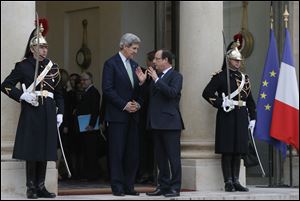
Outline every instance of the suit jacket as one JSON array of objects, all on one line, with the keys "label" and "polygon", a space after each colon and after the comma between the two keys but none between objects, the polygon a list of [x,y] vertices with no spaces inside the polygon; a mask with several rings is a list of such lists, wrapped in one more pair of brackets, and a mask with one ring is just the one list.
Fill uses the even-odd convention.
[{"label": "suit jacket", "polygon": [[84,93],[83,93],[82,97],[77,107],[77,115],[84,115],[91,114],[91,118],[89,124],[91,126],[95,127],[97,119],[99,115],[100,107],[100,94],[97,89],[93,86],[92,86]]},{"label": "suit jacket", "polygon": [[130,59],[130,62],[133,74],[134,84],[133,88],[129,77],[121,58],[119,54],[116,54],[104,63],[102,83],[102,90],[106,101],[105,114],[105,118],[104,116],[105,121],[112,122],[128,122],[129,117],[131,116],[138,121],[138,112],[132,113],[131,114],[124,110],[123,110],[128,102],[134,100],[138,102],[142,107],[142,100],[140,97],[140,90],[139,81],[135,73],[135,71],[138,66],[136,62]]},{"label": "suit jacket", "polygon": [[149,87],[150,92],[149,99],[148,111],[147,120],[147,128],[150,129],[173,130],[180,130],[184,129],[184,125],[179,108],[179,103],[181,96],[182,83],[183,79],[181,74],[171,68],[166,74],[155,83],[152,81]]}]

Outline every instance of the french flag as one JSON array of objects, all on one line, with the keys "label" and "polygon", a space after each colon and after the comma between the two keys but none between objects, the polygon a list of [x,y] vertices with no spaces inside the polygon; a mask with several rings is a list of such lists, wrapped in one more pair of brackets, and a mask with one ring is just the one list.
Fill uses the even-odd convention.
[{"label": "french flag", "polygon": [[281,64],[278,82],[275,98],[273,112],[271,128],[271,133],[270,131],[272,137],[291,145],[296,148],[299,153],[299,94],[296,73],[292,56],[291,46],[289,33],[286,27],[285,32],[286,37],[284,45],[283,56]]}]

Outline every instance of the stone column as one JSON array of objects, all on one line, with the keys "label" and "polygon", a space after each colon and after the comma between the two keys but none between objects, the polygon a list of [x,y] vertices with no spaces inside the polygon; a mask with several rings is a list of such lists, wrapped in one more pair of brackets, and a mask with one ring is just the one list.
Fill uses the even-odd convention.
[{"label": "stone column", "polygon": [[[16,2],[1,1],[1,83],[14,67],[15,63],[22,60],[30,33],[34,29],[35,11],[35,1],[25,2],[20,1]],[[14,144],[16,130],[20,112],[20,104],[11,99],[3,93],[1,93],[1,195],[14,195],[19,194],[25,196],[26,189],[25,162],[23,161],[12,159],[12,152]],[[57,173],[55,163],[51,161],[48,165],[46,184],[50,191],[57,192]]]},{"label": "stone column", "polygon": [[[185,129],[182,134],[181,144],[182,150],[182,188],[194,190],[224,190],[224,185],[223,178],[221,169],[220,156],[214,153],[215,121],[217,111],[201,97],[203,90],[211,78],[212,73],[220,70],[223,62],[223,39],[222,35],[223,23],[223,2],[180,2],[180,71],[183,76],[183,86],[181,104],[181,109],[185,125]],[[240,179],[241,183],[245,184],[245,168],[242,168]]]}]

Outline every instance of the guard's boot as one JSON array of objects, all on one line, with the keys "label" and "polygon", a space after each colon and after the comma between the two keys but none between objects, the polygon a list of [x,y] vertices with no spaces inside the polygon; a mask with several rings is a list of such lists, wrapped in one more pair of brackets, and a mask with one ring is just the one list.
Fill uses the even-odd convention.
[{"label": "guard's boot", "polygon": [[36,178],[36,162],[34,161],[26,161],[26,179],[27,193],[26,191],[27,198],[32,199],[36,199],[38,198],[35,184]]},{"label": "guard's boot", "polygon": [[233,185],[231,174],[231,162],[232,156],[230,155],[224,154],[223,153],[221,162],[223,175],[225,184],[225,191],[228,192],[234,192],[235,190],[234,186]]},{"label": "guard's boot", "polygon": [[241,185],[239,181],[240,165],[240,161],[241,157],[239,156],[235,156],[233,157],[232,166],[232,175],[233,185],[236,191],[240,191],[247,192],[249,191],[249,189]]},{"label": "guard's boot", "polygon": [[26,194],[28,199],[36,199],[38,198],[36,188],[33,182],[31,181],[29,182],[27,182],[27,190]]},{"label": "guard's boot", "polygon": [[235,192],[236,190],[234,185],[233,184],[232,180],[231,179],[227,179],[229,180],[225,181],[225,191],[228,192]]},{"label": "guard's boot", "polygon": [[43,198],[54,198],[56,197],[55,193],[50,193],[45,187],[45,179],[46,173],[47,161],[42,161],[44,162],[37,162],[37,196]]}]

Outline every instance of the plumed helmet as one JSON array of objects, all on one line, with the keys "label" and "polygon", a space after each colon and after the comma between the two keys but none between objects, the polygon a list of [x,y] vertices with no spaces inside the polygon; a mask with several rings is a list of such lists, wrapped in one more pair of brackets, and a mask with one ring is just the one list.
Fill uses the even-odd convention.
[{"label": "plumed helmet", "polygon": [[30,47],[35,46],[39,43],[39,44],[43,46],[47,46],[48,44],[45,38],[44,37],[46,34],[48,30],[48,23],[46,19],[40,19],[39,22],[39,33],[37,33],[37,28],[35,31],[34,35],[30,41]]},{"label": "plumed helmet", "polygon": [[242,61],[243,59],[242,55],[238,49],[239,45],[240,47],[239,39],[236,43],[235,41],[228,52],[227,50],[227,58],[230,59]]},{"label": "plumed helmet", "polygon": [[238,48],[238,49],[241,53],[244,44],[243,43],[243,35],[240,33],[242,32],[239,33],[235,35],[234,35],[233,39],[235,40],[233,41],[239,44],[237,48]]}]

